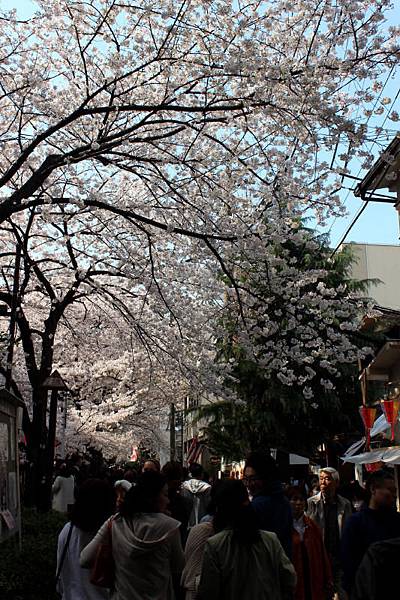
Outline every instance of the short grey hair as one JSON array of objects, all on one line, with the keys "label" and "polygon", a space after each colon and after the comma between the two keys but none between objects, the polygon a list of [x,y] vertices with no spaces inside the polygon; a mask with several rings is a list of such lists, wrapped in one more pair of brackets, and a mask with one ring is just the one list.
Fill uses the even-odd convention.
[{"label": "short grey hair", "polygon": [[324,467],[319,470],[319,475],[322,473],[329,473],[332,477],[332,479],[339,483],[340,479],[339,473],[338,472],[335,468],[331,467]]}]

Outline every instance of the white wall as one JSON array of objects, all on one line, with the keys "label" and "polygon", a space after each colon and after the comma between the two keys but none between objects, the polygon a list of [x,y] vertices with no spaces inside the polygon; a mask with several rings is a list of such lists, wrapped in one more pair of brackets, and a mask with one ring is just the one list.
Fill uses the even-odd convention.
[{"label": "white wall", "polygon": [[360,244],[344,244],[344,246],[351,246],[352,250],[357,262],[352,266],[352,277],[359,280],[370,279],[378,279],[381,281],[376,285],[370,285],[368,293],[375,301],[378,305],[389,308],[400,310],[400,245]]}]

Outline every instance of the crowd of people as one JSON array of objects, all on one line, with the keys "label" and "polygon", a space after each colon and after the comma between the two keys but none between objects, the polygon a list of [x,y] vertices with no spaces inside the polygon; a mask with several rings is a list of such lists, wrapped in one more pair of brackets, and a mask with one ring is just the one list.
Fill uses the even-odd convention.
[{"label": "crowd of people", "polygon": [[[370,473],[365,489],[357,484],[341,488],[337,470],[329,467],[322,468],[317,481],[302,482],[298,485],[282,485],[275,459],[263,452],[253,452],[247,457],[242,479],[218,479],[211,484],[206,479],[201,465],[193,463],[186,474],[179,462],[168,462],[161,468],[157,460],[146,460],[138,473],[131,469],[101,478],[89,477],[82,481],[79,464],[62,467],[54,483],[54,508],[69,513],[69,520],[59,535],[57,555],[57,586],[63,600],[253,600],[377,600],[384,598],[390,582],[390,568],[400,553],[400,516],[395,507],[396,494],[393,476],[388,470]],[[96,586],[91,579],[91,572],[100,548],[111,541],[114,569],[112,589]]]}]

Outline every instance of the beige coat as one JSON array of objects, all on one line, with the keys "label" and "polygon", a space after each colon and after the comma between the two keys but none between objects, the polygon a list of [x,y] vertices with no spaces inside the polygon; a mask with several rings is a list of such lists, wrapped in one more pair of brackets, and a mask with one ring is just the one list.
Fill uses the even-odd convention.
[{"label": "beige coat", "polygon": [[[112,552],[115,564],[115,588],[110,596],[114,600],[169,600],[173,598],[172,577],[180,577],[183,567],[184,559],[179,528],[180,522],[162,513],[142,513],[129,520],[119,515],[113,516],[112,527]],[[91,542],[81,552],[80,563],[82,567],[92,567],[98,548],[101,542],[106,540],[108,535],[108,521],[106,521]]]},{"label": "beige coat", "polygon": [[72,475],[68,477],[57,476],[53,484],[52,489],[53,498],[52,503],[52,508],[58,512],[67,513],[68,509],[68,505],[73,504],[75,500],[74,496],[75,482],[74,478]]},{"label": "beige coat", "polygon": [[[319,525],[324,536],[325,522],[323,501],[321,492],[307,499],[307,515],[315,522]],[[339,534],[341,538],[344,528],[345,522],[352,513],[352,507],[350,501],[337,494],[336,503],[337,501],[337,511]]]}]

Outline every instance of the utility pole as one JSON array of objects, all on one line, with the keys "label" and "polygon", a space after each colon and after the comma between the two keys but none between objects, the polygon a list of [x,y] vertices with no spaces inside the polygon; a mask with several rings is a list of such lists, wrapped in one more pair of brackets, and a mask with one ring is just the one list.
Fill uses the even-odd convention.
[{"label": "utility pole", "polygon": [[175,404],[171,402],[170,409],[170,458],[171,462],[176,460],[176,430],[175,432],[176,415]]}]

